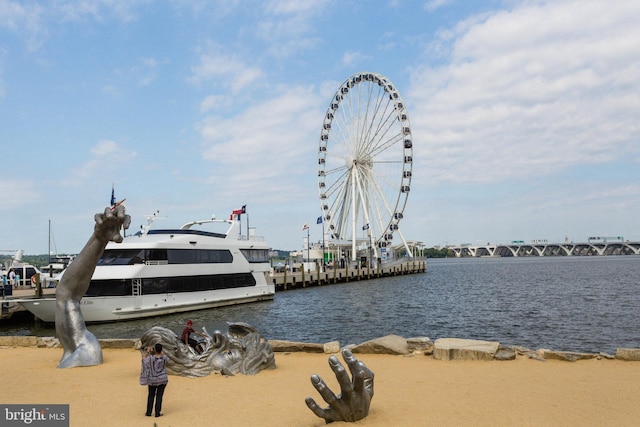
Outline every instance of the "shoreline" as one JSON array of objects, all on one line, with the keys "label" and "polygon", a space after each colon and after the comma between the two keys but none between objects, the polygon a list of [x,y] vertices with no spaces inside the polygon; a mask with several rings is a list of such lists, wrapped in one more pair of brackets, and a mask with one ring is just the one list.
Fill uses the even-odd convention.
[{"label": "shoreline", "polygon": [[[568,426],[603,425],[631,426],[640,423],[640,371],[637,364],[620,360],[592,359],[568,363],[556,360],[540,361],[522,357],[510,362],[490,361],[440,361],[421,355],[356,354],[375,374],[375,392],[368,417],[355,423],[336,422],[331,425],[365,425],[369,427],[395,425],[564,425]],[[13,347],[0,347],[0,356],[4,366],[3,381],[7,386],[1,400],[5,404],[70,404],[70,426],[96,425],[113,426],[187,426],[210,425],[239,426],[253,425],[270,426],[325,426],[324,421],[313,414],[303,401],[309,395],[322,406],[326,406],[309,381],[312,374],[319,374],[334,392],[339,392],[336,379],[328,364],[328,354],[300,352],[275,352],[277,369],[262,371],[254,376],[225,376],[214,374],[200,378],[170,376],[163,406],[164,416],[160,419],[144,417],[147,388],[139,385],[140,351],[130,348],[104,348],[104,364],[92,367],[65,369],[56,368],[62,353],[61,348]]]},{"label": "shoreline", "polygon": [[[497,342],[470,339],[452,338],[440,338],[433,341],[426,337],[405,338],[395,335],[389,335],[361,343],[342,346],[337,342],[319,343],[299,342],[275,339],[267,339],[275,353],[294,352],[336,354],[344,347],[351,349],[355,354],[382,354],[412,356],[431,356],[438,360],[489,360],[510,361],[523,356],[541,361],[554,360],[573,362],[578,360],[603,359],[630,361],[640,361],[640,348],[617,348],[615,354],[556,350],[541,348],[535,350],[520,346],[504,346]],[[59,340],[55,337],[0,335],[0,348],[15,347],[60,348]],[[98,339],[103,349],[138,349],[139,338],[110,338],[108,339]]]}]

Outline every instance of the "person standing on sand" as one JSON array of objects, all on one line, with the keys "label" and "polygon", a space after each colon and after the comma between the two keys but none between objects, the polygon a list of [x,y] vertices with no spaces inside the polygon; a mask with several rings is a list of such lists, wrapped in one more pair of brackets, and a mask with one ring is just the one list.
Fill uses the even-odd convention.
[{"label": "person standing on sand", "polygon": [[168,380],[166,369],[166,365],[169,359],[163,352],[162,345],[157,342],[154,349],[156,354],[150,355],[151,348],[146,348],[145,355],[142,362],[143,370],[147,370],[146,380],[148,387],[148,396],[145,416],[151,416],[155,401],[155,418],[164,415],[161,413],[163,396]]}]

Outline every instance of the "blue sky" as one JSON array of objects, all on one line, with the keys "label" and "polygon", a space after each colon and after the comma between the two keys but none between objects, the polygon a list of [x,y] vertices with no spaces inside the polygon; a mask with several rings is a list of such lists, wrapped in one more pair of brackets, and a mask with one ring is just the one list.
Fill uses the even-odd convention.
[{"label": "blue sky", "polygon": [[79,252],[93,228],[93,215],[108,204],[113,183],[118,199],[126,197],[133,230],[145,222],[144,215],[160,210],[163,227],[178,226],[190,220],[226,216],[234,209],[247,204],[251,226],[275,248],[291,250],[302,247],[302,224],[311,223],[311,240],[321,240],[321,228],[314,220],[322,214],[317,189],[318,140],[325,112],[334,93],[344,80],[356,72],[379,72],[391,80],[405,99],[412,126],[414,162],[412,188],[400,226],[405,238],[435,245],[541,239],[585,241],[589,236],[619,236],[640,241],[640,2],[537,0],[474,1],[447,0],[359,2],[346,0],[200,1],[20,1],[0,0],[0,185],[4,194],[0,209],[0,249],[24,249],[26,254],[47,253],[49,219],[57,253]]}]

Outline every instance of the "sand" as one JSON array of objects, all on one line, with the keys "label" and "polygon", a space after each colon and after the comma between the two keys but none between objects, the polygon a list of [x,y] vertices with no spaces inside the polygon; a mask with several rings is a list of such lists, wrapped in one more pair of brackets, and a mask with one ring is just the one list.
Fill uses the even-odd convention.
[{"label": "sand", "polygon": [[[438,361],[426,356],[367,355],[357,355],[375,374],[375,393],[368,418],[355,423],[336,422],[331,425],[386,426],[458,426],[462,425],[489,426],[632,426],[640,425],[640,363],[606,359],[568,362],[550,360],[543,362],[522,357],[514,361]],[[276,353],[277,369],[262,372],[255,376],[238,375],[230,377],[216,375],[195,379],[171,376],[165,394],[162,418],[145,417],[147,388],[139,385],[140,353],[132,349],[104,349],[104,364],[94,367],[56,369],[63,350],[25,347],[0,348],[2,367],[2,403],[35,404],[70,404],[70,426],[174,426],[323,426],[325,421],[317,417],[305,406],[304,399],[309,395],[324,404],[308,378],[316,372],[337,392],[337,382],[327,363],[328,355],[301,353]]]}]

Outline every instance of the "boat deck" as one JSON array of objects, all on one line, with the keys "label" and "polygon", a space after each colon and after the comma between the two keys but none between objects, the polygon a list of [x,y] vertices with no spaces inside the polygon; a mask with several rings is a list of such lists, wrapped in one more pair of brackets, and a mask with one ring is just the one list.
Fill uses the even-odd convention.
[{"label": "boat deck", "polygon": [[[19,303],[13,303],[10,301],[18,299],[36,298],[36,289],[26,286],[23,286],[12,289],[12,295],[0,297],[1,307],[0,319],[9,319],[14,313],[27,310]],[[43,288],[42,297],[55,297],[55,288]]]}]

